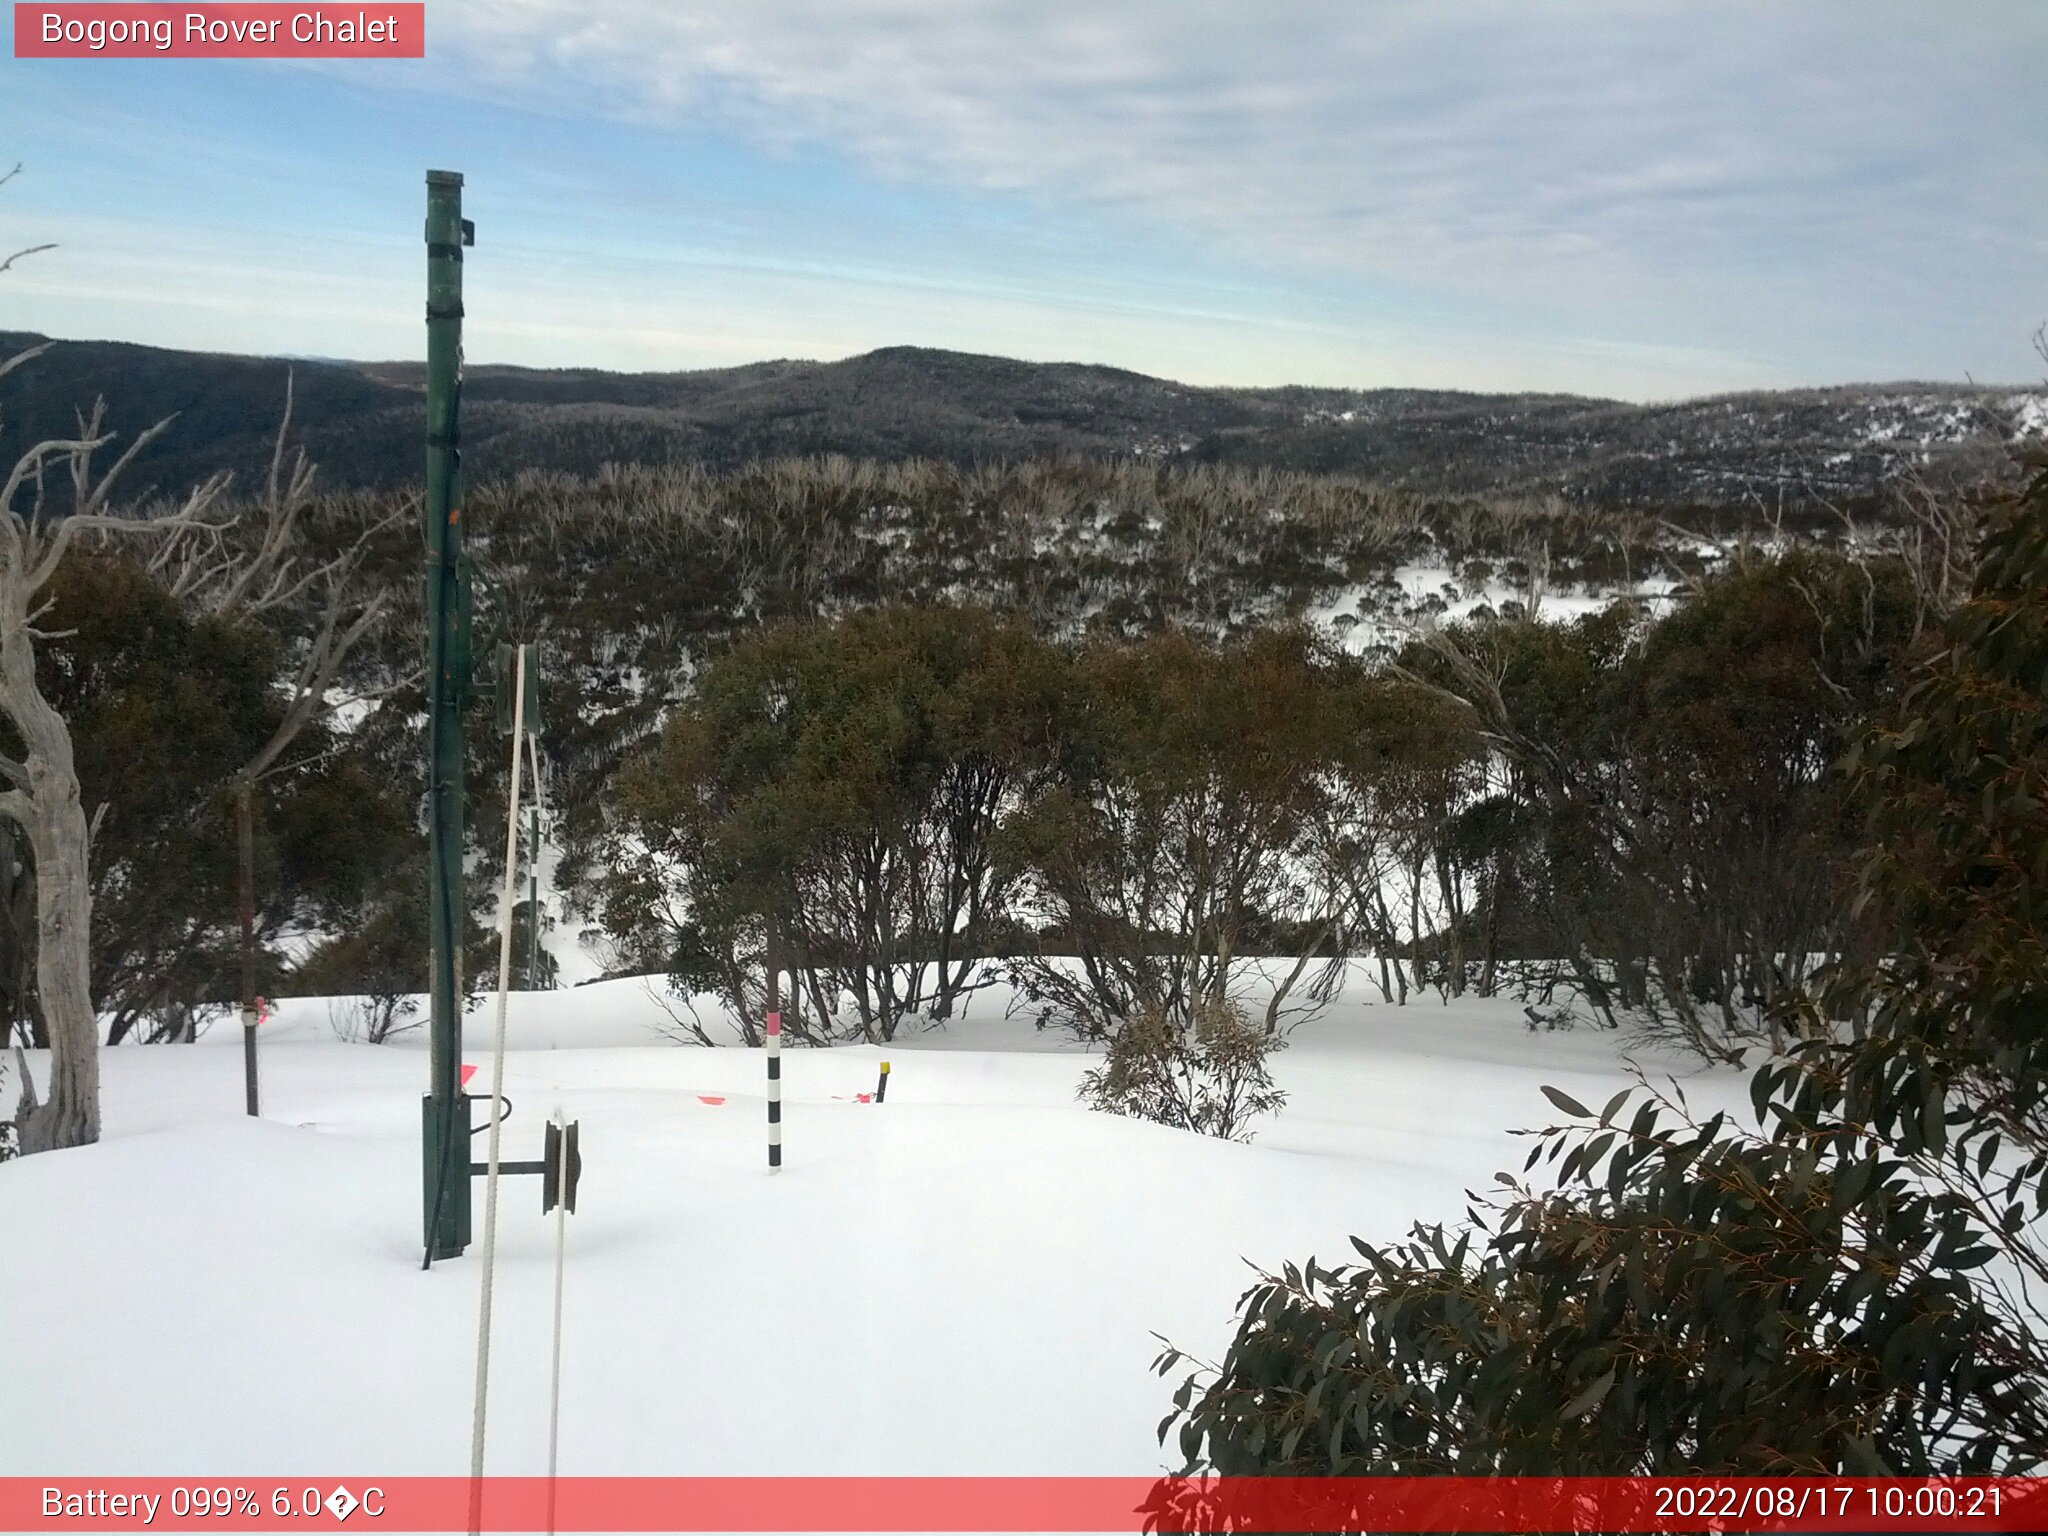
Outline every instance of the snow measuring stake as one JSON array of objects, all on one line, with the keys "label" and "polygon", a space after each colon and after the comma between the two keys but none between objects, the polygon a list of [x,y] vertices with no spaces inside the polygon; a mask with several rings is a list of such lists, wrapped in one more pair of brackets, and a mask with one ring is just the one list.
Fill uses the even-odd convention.
[{"label": "snow measuring stake", "polygon": [[768,1165],[771,1172],[779,1171],[782,1161],[781,1088],[781,1013],[778,1009],[767,1012],[765,1030],[765,1045],[767,1086]]},{"label": "snow measuring stake", "polygon": [[764,958],[765,964],[765,1051],[767,1082],[768,1167],[772,1174],[782,1167],[781,1068],[781,1022],[780,967],[776,928],[771,920],[767,929]]}]

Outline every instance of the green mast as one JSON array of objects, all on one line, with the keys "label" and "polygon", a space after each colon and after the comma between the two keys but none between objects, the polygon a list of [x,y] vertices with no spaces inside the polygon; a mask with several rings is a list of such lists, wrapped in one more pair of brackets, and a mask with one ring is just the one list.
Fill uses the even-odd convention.
[{"label": "green mast", "polygon": [[471,1239],[469,1117],[461,1079],[460,953],[464,928],[464,753],[462,712],[470,687],[470,582],[463,544],[459,429],[463,247],[473,244],[473,226],[461,217],[462,176],[456,172],[427,171],[428,330],[426,476],[428,762],[431,974],[430,1091],[423,1106],[424,1241],[428,1260],[460,1256]]}]

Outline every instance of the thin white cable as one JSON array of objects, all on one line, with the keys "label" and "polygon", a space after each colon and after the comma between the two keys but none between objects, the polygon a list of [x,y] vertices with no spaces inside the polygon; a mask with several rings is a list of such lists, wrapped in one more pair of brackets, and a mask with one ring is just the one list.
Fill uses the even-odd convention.
[{"label": "thin white cable", "polygon": [[[528,916],[533,928],[532,947],[536,956],[545,948],[540,939],[543,899],[540,876],[541,857],[547,838],[546,825],[538,825],[536,831],[536,843],[528,855],[533,876],[533,910]],[[539,755],[539,735],[537,731],[528,738],[529,757],[532,773],[532,798],[544,817],[547,801],[548,783],[543,771],[543,761]],[[537,985],[535,978],[528,977],[529,990]]]},{"label": "thin white cable", "polygon": [[516,883],[523,741],[526,647],[518,646],[516,654],[513,744],[503,898],[499,918],[499,959],[493,1055],[492,1116],[489,1129],[485,1219],[481,1273],[471,1461],[470,1528],[474,1536],[481,1531],[481,1505],[499,1180],[506,1025],[512,942],[511,914]]}]

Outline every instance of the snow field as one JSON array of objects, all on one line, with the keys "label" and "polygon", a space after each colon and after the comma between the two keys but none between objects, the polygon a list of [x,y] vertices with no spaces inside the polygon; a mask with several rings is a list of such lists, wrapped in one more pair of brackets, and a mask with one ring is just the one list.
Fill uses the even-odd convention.
[{"label": "snow field", "polygon": [[[1153,1437],[1174,1385],[1150,1374],[1159,1332],[1206,1359],[1222,1352],[1252,1263],[1348,1260],[1351,1234],[1391,1241],[1416,1220],[1455,1220],[1497,1169],[1519,1170],[1528,1145],[1506,1132],[1555,1119],[1537,1087],[1550,1082],[1596,1107],[1628,1081],[1616,1038],[1593,1031],[1530,1034],[1511,1000],[1382,1004],[1360,974],[1327,1015],[1300,1028],[1274,1068],[1291,1101],[1244,1146],[1085,1110],[1073,1095],[1092,1056],[1003,1013],[1007,997],[984,992],[952,1026],[887,1045],[784,1052],[785,1169],[766,1172],[763,1053],[669,1045],[649,985],[631,980],[511,998],[504,1158],[534,1158],[554,1107],[582,1121],[585,1173],[570,1232],[561,1464],[568,1474],[1144,1475],[1175,1464]],[[0,1475],[454,1475],[467,1469],[479,1250],[421,1273],[419,1135],[425,1032],[379,1047],[335,1041],[327,999],[284,1000],[263,1034],[264,1119],[243,1116],[238,1029],[217,1026],[196,1047],[124,1047],[104,1052],[106,1137],[97,1146],[0,1165],[0,1380],[36,1380],[41,1401],[0,1434]],[[544,1471],[552,1233],[533,1177],[507,1177],[501,1197],[488,1471]],[[1740,1102],[1742,1077],[1726,1071],[1686,1081],[1693,1102]],[[464,1056],[489,1074],[489,999],[467,1021]],[[894,1064],[886,1105],[858,1104],[886,1057]],[[1682,1062],[1644,1058],[1653,1072],[1697,1072]]]}]

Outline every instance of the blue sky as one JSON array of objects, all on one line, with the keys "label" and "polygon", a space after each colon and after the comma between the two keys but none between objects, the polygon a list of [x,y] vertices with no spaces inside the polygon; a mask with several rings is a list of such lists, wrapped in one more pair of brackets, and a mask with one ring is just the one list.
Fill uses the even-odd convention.
[{"label": "blue sky", "polygon": [[2048,368],[2032,345],[2048,307],[2048,3],[1748,0],[1091,0],[430,0],[424,62],[0,61],[0,164],[26,167],[0,194],[0,250],[58,242],[0,278],[0,326],[213,350],[381,358],[421,353],[423,170],[461,169],[480,241],[468,267],[468,355],[478,361],[674,370],[781,357],[835,358],[898,342],[1118,365],[1198,383],[1549,389],[1656,399],[1751,387],[1901,378],[2036,382]]}]

